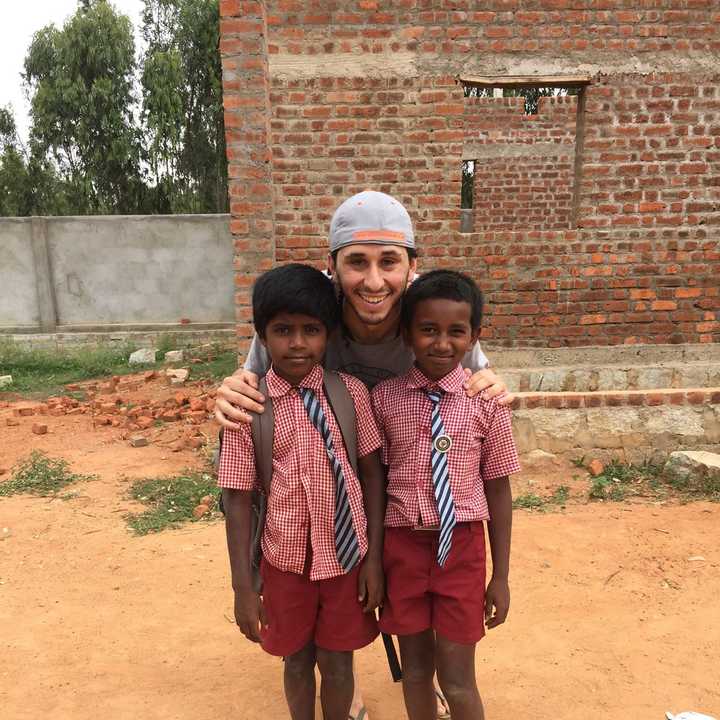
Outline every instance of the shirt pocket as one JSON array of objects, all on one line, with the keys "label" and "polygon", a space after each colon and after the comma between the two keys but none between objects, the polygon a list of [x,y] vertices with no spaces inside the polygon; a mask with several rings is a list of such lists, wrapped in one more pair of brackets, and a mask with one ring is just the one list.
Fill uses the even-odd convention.
[{"label": "shirt pocket", "polygon": [[408,413],[394,412],[385,417],[384,424],[386,448],[384,448],[384,454],[392,467],[400,464],[415,463],[421,453],[421,446],[423,442],[423,432],[427,438],[428,449],[430,444],[429,423],[420,423]]}]

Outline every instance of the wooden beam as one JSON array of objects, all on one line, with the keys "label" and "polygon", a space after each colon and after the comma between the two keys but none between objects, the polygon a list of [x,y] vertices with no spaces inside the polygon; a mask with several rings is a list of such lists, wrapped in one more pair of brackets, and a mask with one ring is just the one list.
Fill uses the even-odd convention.
[{"label": "wooden beam", "polygon": [[536,75],[532,76],[459,76],[458,81],[465,86],[506,88],[515,87],[583,87],[590,84],[591,80],[590,75],[554,76],[546,75],[542,76]]}]

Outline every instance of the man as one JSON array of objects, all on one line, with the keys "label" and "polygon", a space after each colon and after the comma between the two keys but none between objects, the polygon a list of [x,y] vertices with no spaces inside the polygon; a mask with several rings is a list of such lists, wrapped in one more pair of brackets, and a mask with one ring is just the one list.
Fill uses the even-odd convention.
[{"label": "man", "polygon": [[[413,353],[403,342],[400,332],[400,312],[402,296],[416,274],[417,256],[413,227],[408,212],[398,200],[386,194],[374,191],[364,191],[345,200],[336,211],[331,221],[328,272],[336,285],[342,309],[342,326],[328,340],[324,367],[356,376],[371,389],[381,380],[407,372],[414,363]],[[266,374],[270,364],[267,354],[256,336],[253,341],[243,368],[224,380],[217,394],[215,414],[217,421],[226,428],[236,428],[251,421],[250,413],[263,411],[264,398],[257,390],[258,376]],[[469,397],[485,391],[488,397],[497,397],[502,404],[508,404],[513,398],[506,393],[506,386],[488,367],[488,361],[476,342],[462,361],[468,375],[465,385]],[[368,720],[359,691],[355,692],[351,717]],[[444,699],[439,695],[439,717],[447,716]]]}]

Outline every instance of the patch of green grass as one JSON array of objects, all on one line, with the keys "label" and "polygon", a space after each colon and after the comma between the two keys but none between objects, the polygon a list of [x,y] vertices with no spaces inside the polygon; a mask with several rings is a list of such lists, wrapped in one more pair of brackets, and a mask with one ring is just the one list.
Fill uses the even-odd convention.
[{"label": "patch of green grass", "polygon": [[532,493],[525,493],[514,498],[512,503],[513,509],[537,509],[541,507],[545,504],[545,500],[536,494]]},{"label": "patch of green grass", "polygon": [[233,374],[238,367],[238,356],[235,350],[222,349],[217,354],[213,354],[213,359],[189,365],[188,366],[191,370],[191,379],[207,378],[216,381],[221,381],[226,377]]},{"label": "patch of green grass", "polygon": [[168,351],[177,350],[177,340],[176,336],[169,333],[162,333],[157,339],[156,347],[158,360],[162,361]]},{"label": "patch of green grass", "polygon": [[581,456],[581,457],[572,458],[571,461],[573,465],[579,468],[584,468],[585,466],[585,456]]},{"label": "patch of green grass", "polygon": [[196,521],[192,514],[193,510],[200,502],[201,498],[207,495],[214,495],[218,492],[216,482],[211,474],[197,471],[189,471],[179,476],[142,479],[133,483],[130,489],[131,497],[149,506],[148,510],[139,514],[131,514],[126,517],[128,524],[135,534],[142,535],[161,531],[188,521]]},{"label": "patch of green grass", "polygon": [[625,463],[612,459],[605,467],[601,474],[591,479],[591,486],[589,492],[589,498],[595,500],[608,500],[616,502],[622,501],[632,496],[656,495],[661,489],[660,477],[663,465],[647,462],[639,464]]},{"label": "patch of green grass", "polygon": [[62,391],[65,384],[77,382],[92,378],[136,372],[138,368],[128,366],[128,357],[135,348],[128,344],[117,346],[106,345],[61,349],[27,348],[9,341],[0,341],[0,374],[12,374],[14,383],[6,389],[10,391],[50,394]]},{"label": "patch of green grass", "polygon": [[564,506],[568,500],[570,490],[568,486],[562,485],[557,488],[549,497],[542,497],[534,493],[528,493],[517,496],[513,501],[513,509],[520,509],[537,510],[543,512],[547,511],[553,506]]},{"label": "patch of green grass", "polygon": [[674,490],[683,496],[688,499],[701,498],[716,502],[720,502],[720,474],[713,473],[702,476],[689,475],[685,476],[670,472],[663,475],[662,480]]},{"label": "patch of green grass", "polygon": [[6,482],[0,482],[0,496],[7,496],[20,493],[25,493],[42,496],[53,495],[68,485],[83,480],[93,480],[95,476],[72,473],[66,460],[51,458],[41,451],[33,451],[28,458],[19,462],[13,469],[11,477]]}]

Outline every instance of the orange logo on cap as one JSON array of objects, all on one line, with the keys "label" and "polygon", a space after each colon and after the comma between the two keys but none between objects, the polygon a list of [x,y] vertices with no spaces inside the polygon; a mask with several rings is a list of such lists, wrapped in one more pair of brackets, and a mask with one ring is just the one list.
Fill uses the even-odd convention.
[{"label": "orange logo on cap", "polygon": [[353,239],[358,241],[367,240],[383,240],[401,242],[406,242],[405,233],[387,230],[378,229],[374,230],[357,231],[353,233]]}]

